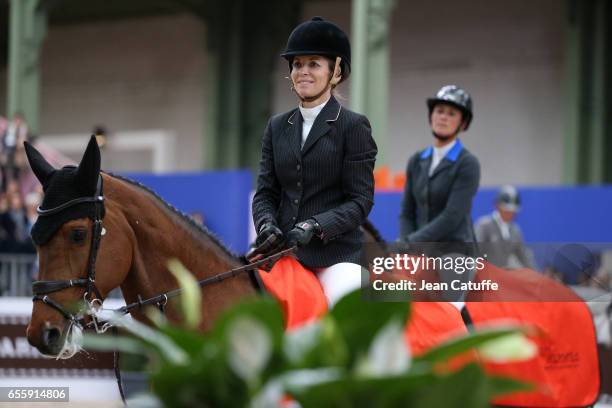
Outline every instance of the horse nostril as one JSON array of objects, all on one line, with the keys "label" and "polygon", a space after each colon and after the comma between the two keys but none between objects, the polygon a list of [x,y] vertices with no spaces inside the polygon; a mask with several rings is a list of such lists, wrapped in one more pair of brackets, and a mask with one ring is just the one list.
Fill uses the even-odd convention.
[{"label": "horse nostril", "polygon": [[61,332],[58,328],[54,327],[48,327],[43,330],[42,337],[42,341],[44,346],[48,349],[55,349],[59,343],[61,336]]}]

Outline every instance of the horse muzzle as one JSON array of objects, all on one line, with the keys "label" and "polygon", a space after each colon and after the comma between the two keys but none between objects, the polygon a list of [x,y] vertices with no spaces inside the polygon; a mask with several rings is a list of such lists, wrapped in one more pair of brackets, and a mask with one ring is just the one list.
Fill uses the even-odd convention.
[{"label": "horse muzzle", "polygon": [[27,335],[28,341],[31,345],[39,350],[43,354],[49,356],[57,356],[62,349],[65,341],[65,333],[60,327],[46,323],[44,327],[37,333],[36,333],[28,327]]}]

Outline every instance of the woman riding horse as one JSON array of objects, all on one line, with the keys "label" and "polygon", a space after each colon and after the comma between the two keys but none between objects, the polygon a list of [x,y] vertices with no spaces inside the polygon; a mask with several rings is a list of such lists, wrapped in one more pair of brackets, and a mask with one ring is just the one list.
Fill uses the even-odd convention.
[{"label": "woman riding horse", "polygon": [[315,272],[330,304],[335,303],[341,296],[361,286],[361,262],[362,236],[360,227],[366,219],[373,205],[374,185],[373,171],[377,151],[368,119],[341,106],[334,96],[335,87],[348,78],[351,67],[350,43],[345,33],[334,24],[318,17],[297,26],[289,37],[286,49],[282,55],[288,61],[292,87],[299,101],[299,107],[271,118],[263,135],[261,160],[256,193],[253,200],[253,217],[258,235],[256,243],[260,247],[269,242],[274,242],[263,253],[272,253],[285,244],[289,247],[299,245],[297,256],[301,263]]}]

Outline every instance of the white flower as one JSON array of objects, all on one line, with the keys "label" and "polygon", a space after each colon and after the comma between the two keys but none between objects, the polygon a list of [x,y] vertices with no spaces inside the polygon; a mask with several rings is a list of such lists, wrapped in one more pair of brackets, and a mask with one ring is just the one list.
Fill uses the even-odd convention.
[{"label": "white flower", "polygon": [[521,333],[515,333],[489,341],[477,348],[483,358],[492,362],[500,363],[529,360],[537,354],[537,345]]},{"label": "white flower", "polygon": [[267,363],[272,353],[272,340],[266,328],[259,322],[249,317],[240,317],[233,322],[228,332],[228,336],[230,348],[228,357],[230,365],[236,374],[247,381],[252,381],[257,378]]},{"label": "white flower", "polygon": [[376,335],[368,351],[367,358],[359,364],[358,370],[359,374],[370,377],[382,377],[401,374],[406,372],[409,368],[411,364],[411,356],[407,345],[404,340],[404,327],[399,320],[393,320],[381,329]]}]

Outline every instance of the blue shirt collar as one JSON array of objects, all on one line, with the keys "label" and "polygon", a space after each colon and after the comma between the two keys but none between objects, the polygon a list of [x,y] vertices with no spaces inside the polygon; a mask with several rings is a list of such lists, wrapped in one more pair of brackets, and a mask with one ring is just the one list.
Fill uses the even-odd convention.
[{"label": "blue shirt collar", "polygon": [[[457,160],[460,154],[463,149],[463,145],[458,138],[457,141],[451,150],[446,154],[445,159],[453,162]],[[422,152],[420,156],[421,159],[427,159],[432,155],[433,151],[433,146],[430,146]]]}]

